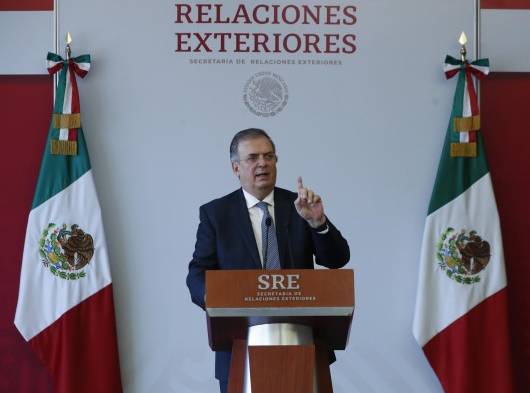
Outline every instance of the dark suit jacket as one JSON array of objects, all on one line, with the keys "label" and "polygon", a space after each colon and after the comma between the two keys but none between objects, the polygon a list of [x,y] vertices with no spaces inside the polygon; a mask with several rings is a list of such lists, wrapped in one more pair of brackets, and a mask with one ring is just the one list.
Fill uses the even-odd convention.
[{"label": "dark suit jacket", "polygon": [[[243,191],[239,189],[221,198],[212,201],[200,207],[200,220],[193,259],[189,264],[189,272],[186,280],[193,302],[204,309],[205,271],[211,269],[261,269],[262,267]],[[282,268],[313,269],[313,255],[317,264],[331,268],[340,268],[348,262],[350,257],[348,243],[328,219],[329,231],[325,234],[318,234],[298,214],[294,206],[297,194],[280,188],[275,188],[274,194],[275,208],[275,222],[280,259]],[[215,375],[217,379],[227,381],[230,362],[230,352],[216,352],[216,360]]]}]

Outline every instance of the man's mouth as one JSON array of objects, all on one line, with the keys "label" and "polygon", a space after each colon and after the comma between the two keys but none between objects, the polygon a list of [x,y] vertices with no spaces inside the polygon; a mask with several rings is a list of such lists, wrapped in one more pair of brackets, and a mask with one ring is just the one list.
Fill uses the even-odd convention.
[{"label": "man's mouth", "polygon": [[265,178],[270,174],[268,173],[258,173],[255,175],[256,179],[261,179]]}]

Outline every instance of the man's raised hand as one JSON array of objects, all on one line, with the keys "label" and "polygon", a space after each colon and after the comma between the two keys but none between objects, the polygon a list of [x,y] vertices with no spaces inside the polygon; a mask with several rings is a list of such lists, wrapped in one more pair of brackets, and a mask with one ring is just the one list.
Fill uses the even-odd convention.
[{"label": "man's raised hand", "polygon": [[299,215],[307,221],[312,228],[316,228],[322,225],[326,222],[326,218],[324,212],[322,200],[320,196],[316,194],[310,189],[304,187],[302,179],[299,175],[297,182],[297,190],[298,196],[294,203],[296,209]]}]

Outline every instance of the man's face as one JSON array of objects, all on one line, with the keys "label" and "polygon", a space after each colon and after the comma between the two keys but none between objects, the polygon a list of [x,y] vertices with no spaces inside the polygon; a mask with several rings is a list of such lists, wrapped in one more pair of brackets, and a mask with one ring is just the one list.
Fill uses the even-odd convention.
[{"label": "man's face", "polygon": [[261,200],[273,190],[276,180],[276,165],[277,159],[270,141],[264,137],[257,137],[255,138],[247,139],[240,142],[238,146],[238,151],[239,161],[232,161],[232,168],[235,175],[239,178],[242,188],[257,198]]}]

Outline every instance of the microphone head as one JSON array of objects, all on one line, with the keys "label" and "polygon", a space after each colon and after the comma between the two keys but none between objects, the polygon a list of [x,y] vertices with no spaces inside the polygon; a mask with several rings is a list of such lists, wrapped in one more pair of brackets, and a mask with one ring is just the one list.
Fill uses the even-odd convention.
[{"label": "microphone head", "polygon": [[272,225],[272,219],[271,217],[267,217],[265,221],[266,226],[269,227]]}]

